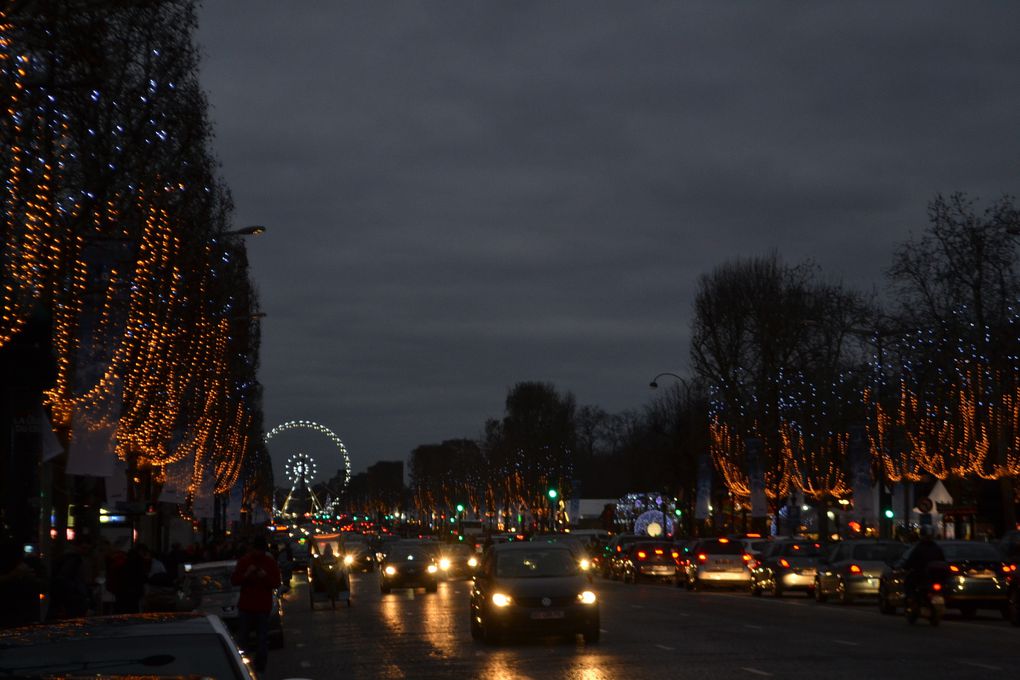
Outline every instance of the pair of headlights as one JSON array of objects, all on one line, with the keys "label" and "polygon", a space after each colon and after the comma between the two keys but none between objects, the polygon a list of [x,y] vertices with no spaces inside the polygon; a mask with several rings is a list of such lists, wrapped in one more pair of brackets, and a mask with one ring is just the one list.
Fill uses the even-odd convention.
[{"label": "pair of headlights", "polygon": [[[512,604],[513,600],[511,596],[497,592],[491,596],[492,603],[497,607],[506,607]],[[597,596],[593,591],[585,590],[577,595],[578,602],[585,604],[594,604],[597,600]]]},{"label": "pair of headlights", "polygon": [[[388,576],[393,576],[397,574],[397,570],[394,566],[390,565],[384,568],[384,573]],[[427,565],[427,573],[433,574],[438,571],[438,567],[433,564]]]}]

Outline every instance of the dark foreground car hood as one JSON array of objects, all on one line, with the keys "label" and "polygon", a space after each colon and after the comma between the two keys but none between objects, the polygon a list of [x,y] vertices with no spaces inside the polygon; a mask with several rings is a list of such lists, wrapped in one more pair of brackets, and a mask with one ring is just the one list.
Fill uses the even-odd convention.
[{"label": "dark foreground car hood", "polygon": [[497,578],[493,580],[493,588],[515,598],[575,596],[585,590],[590,590],[591,586],[585,577],[577,575],[565,577],[504,578]]}]

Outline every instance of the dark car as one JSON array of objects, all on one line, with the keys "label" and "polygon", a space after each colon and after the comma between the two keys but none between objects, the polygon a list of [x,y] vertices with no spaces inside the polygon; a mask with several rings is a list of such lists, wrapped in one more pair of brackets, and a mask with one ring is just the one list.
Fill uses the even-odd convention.
[{"label": "dark car", "polygon": [[772,542],[765,551],[757,559],[751,558],[754,567],[750,569],[751,579],[750,587],[752,595],[760,595],[766,591],[777,597],[781,597],[785,592],[796,591],[804,592],[810,597],[814,597],[815,579],[817,572],[817,562],[822,553],[820,543],[801,539],[779,539]]},{"label": "dark car", "polygon": [[376,565],[375,555],[369,543],[365,541],[355,540],[351,540],[345,537],[343,545],[345,566],[351,571],[370,572],[374,570]]},{"label": "dark car", "polygon": [[600,634],[599,604],[588,580],[568,547],[553,543],[514,543],[494,546],[486,552],[472,588],[470,604],[470,630],[473,638],[493,642],[505,634],[516,633],[539,635],[582,635],[586,643],[598,642]]},{"label": "dark car", "polygon": [[419,545],[413,544],[397,543],[392,546],[380,565],[380,589],[383,594],[387,594],[394,588],[423,588],[428,592],[433,593],[437,591],[439,578],[439,566],[433,552]]},{"label": "dark car", "polygon": [[642,539],[641,536],[630,534],[621,534],[614,537],[606,547],[605,555],[602,565],[602,575],[607,578],[618,579],[622,578],[624,553],[632,544]]},{"label": "dark car", "polygon": [[[232,633],[236,635],[239,627],[239,612],[237,607],[240,596],[240,588],[232,584],[231,578],[236,566],[236,561],[220,561],[185,565],[185,574],[181,582],[179,610],[193,611],[218,616]],[[284,646],[283,609],[278,591],[273,591],[269,627],[269,641],[271,646],[279,648]]]},{"label": "dark car", "polygon": [[0,674],[19,678],[66,677],[154,677],[158,676],[223,678],[253,680],[253,676],[244,662],[224,625],[217,617],[197,614],[140,614],[65,620],[55,624],[0,630]]},{"label": "dark car", "polygon": [[[946,608],[958,609],[965,617],[973,617],[979,609],[995,609],[1001,611],[1004,617],[1008,615],[1007,585],[1012,572],[1010,565],[995,546],[983,542],[946,540],[937,542],[945,555],[949,571],[948,582],[943,590]],[[907,573],[904,564],[918,544],[914,544],[894,565],[883,573],[879,587],[879,606],[882,613],[893,614],[904,602],[904,584]]]},{"label": "dark car", "polygon": [[815,581],[815,600],[823,603],[830,597],[836,597],[841,604],[852,604],[856,598],[863,596],[878,596],[881,574],[901,557],[907,548],[905,544],[896,541],[856,540],[849,540],[836,545],[828,555],[819,559]]},{"label": "dark car", "polygon": [[439,560],[440,574],[449,580],[453,579],[470,578],[475,572],[481,557],[475,552],[472,545],[461,543],[443,544],[439,551],[440,555]]},{"label": "dark car", "polygon": [[679,554],[671,541],[638,541],[629,547],[623,559],[623,582],[637,583],[643,580],[663,580],[675,583],[677,576],[677,559]]}]

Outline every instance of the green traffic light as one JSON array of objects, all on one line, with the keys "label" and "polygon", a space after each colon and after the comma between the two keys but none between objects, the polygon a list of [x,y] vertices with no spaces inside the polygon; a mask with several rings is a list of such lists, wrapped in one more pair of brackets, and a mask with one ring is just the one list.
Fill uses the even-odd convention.
[{"label": "green traffic light", "polygon": [[463,504],[457,504],[456,509],[458,513],[460,513],[464,511],[464,509],[465,509]]},{"label": "green traffic light", "polygon": [[449,520],[451,524],[455,524],[456,522],[456,518],[452,517],[450,517]]},{"label": "green traffic light", "polygon": [[555,500],[558,496],[558,491],[555,489],[549,489],[548,491],[548,495],[551,500]]},{"label": "green traffic light", "polygon": [[894,517],[894,511],[891,509],[886,509],[884,512],[884,516],[888,519],[893,519]]},{"label": "green traffic light", "polygon": [[677,507],[674,511],[674,513],[677,517],[681,516],[682,512],[682,510],[678,508]]}]

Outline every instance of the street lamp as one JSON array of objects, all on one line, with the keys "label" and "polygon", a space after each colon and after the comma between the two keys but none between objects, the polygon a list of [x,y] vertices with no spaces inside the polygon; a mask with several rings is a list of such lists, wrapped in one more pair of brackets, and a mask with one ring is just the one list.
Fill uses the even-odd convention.
[{"label": "street lamp", "polygon": [[252,225],[250,226],[221,233],[222,236],[256,236],[266,232],[266,227],[262,225]]},{"label": "street lamp", "polygon": [[[650,381],[649,386],[652,389],[657,389],[658,385],[657,380],[665,376],[674,378],[680,382],[689,394],[691,390],[689,380],[675,373],[669,372],[664,372],[657,375]],[[666,535],[668,526],[667,522],[666,505],[666,501],[664,500],[661,508],[663,522],[662,523],[662,531]],[[675,526],[674,533],[675,535]]]}]

